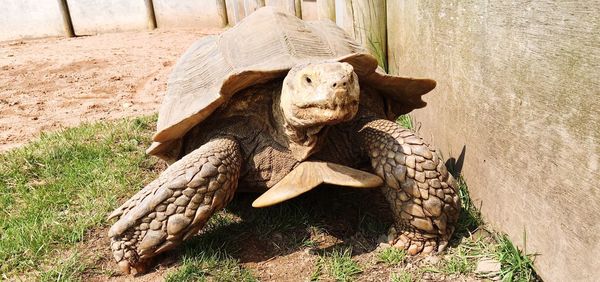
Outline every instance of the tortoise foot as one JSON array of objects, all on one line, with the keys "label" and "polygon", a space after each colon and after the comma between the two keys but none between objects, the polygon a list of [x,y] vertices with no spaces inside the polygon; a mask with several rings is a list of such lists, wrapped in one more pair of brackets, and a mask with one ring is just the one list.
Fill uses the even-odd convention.
[{"label": "tortoise foot", "polygon": [[406,250],[409,255],[417,255],[421,254],[425,255],[434,254],[444,251],[448,243],[446,240],[441,240],[439,237],[421,233],[414,231],[403,231],[399,232],[395,227],[391,227],[388,233],[388,243],[394,247],[401,249]]}]

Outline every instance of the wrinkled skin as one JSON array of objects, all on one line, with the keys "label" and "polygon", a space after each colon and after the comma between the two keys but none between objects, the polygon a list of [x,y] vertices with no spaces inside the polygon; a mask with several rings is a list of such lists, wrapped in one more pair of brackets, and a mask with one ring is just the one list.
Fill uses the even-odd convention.
[{"label": "wrinkled skin", "polygon": [[212,214],[227,205],[238,187],[247,191],[264,192],[274,185],[304,160],[321,160],[358,168],[363,164],[370,164],[371,170],[386,182],[381,189],[390,205],[395,221],[388,235],[391,244],[413,255],[439,252],[445,248],[454,229],[460,206],[454,181],[436,152],[410,131],[385,118],[383,98],[367,86],[362,87],[350,64],[335,62],[298,65],[291,70],[283,81],[275,81],[246,89],[186,135],[180,159],[163,172],[158,179],[149,184],[114,212],[111,216],[119,218],[109,232],[113,254],[121,270],[128,274],[132,266],[139,272],[144,272],[147,262],[156,255],[172,248],[199,232]]}]

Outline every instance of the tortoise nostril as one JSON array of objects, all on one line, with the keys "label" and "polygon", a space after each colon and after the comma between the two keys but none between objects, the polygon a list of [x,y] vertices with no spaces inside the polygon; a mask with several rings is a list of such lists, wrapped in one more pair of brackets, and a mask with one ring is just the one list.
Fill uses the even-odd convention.
[{"label": "tortoise nostril", "polygon": [[348,84],[345,82],[341,85],[346,86]]},{"label": "tortoise nostril", "polygon": [[337,83],[334,83],[333,85],[334,89],[337,85]]}]

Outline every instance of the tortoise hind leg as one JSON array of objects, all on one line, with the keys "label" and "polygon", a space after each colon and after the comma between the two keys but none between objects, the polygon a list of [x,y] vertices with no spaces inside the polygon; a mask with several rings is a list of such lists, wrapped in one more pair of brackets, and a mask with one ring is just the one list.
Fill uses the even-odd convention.
[{"label": "tortoise hind leg", "polygon": [[214,139],[195,150],[170,166],[155,180],[149,184],[112,213],[109,218],[115,217],[119,218],[109,231],[113,255],[123,273],[129,273],[132,266],[138,273],[145,272],[146,263],[153,257],[178,245],[183,241],[198,233],[213,213],[223,208],[231,199],[236,189],[242,160],[238,143],[230,137],[223,137]]},{"label": "tortoise hind leg", "polygon": [[393,211],[395,224],[390,230],[391,244],[397,247],[407,250],[409,254],[414,255],[420,253],[432,253],[441,251],[445,248],[457,222],[460,208],[459,198],[456,193],[456,187],[454,179],[448,173],[443,163],[437,153],[411,132],[388,120],[376,119],[365,123],[359,131],[362,147],[370,158],[374,172],[385,180],[382,190]]}]

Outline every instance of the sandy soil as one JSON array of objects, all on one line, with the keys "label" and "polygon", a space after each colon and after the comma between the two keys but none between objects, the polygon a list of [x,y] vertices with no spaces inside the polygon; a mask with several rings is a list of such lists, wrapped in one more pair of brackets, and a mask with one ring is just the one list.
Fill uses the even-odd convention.
[{"label": "sandy soil", "polygon": [[70,127],[84,122],[150,114],[156,112],[166,89],[166,81],[172,67],[183,52],[195,41],[204,35],[217,33],[221,30],[182,30],[176,31],[154,30],[156,31],[120,33],[73,38],[51,38],[35,40],[0,42],[0,152],[23,144],[33,139],[43,131],[51,131],[66,127]]}]

